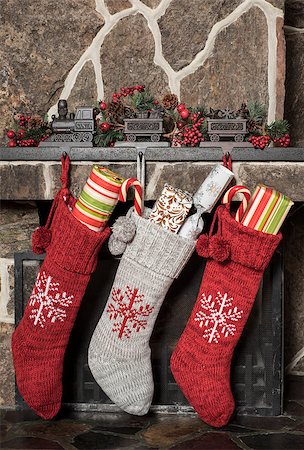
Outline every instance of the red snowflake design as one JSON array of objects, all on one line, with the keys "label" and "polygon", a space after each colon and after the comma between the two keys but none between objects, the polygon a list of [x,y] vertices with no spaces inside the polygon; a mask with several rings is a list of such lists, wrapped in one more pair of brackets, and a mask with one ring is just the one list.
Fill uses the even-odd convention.
[{"label": "red snowflake design", "polygon": [[118,333],[118,338],[122,339],[123,337],[130,338],[132,331],[138,332],[142,329],[145,329],[147,325],[147,320],[144,318],[150,315],[154,308],[147,304],[142,304],[143,302],[144,294],[139,294],[137,288],[132,289],[128,286],[126,286],[125,291],[113,287],[111,295],[112,299],[112,303],[109,304],[106,311],[109,315],[110,320],[114,320],[112,331]]}]

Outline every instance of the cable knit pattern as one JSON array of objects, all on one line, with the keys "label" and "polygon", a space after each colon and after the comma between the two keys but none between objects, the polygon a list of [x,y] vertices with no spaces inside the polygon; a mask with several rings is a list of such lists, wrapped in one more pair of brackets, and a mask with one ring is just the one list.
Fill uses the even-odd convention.
[{"label": "cable knit pattern", "polygon": [[[211,237],[201,236],[198,241],[197,248],[198,253],[209,257],[205,269],[197,300],[184,331],[173,353],[171,360],[171,369],[175,379],[189,402],[205,422],[215,427],[220,427],[227,424],[234,410],[235,405],[230,386],[230,367],[234,349],[241,335],[253,305],[264,271],[281,239],[281,235],[271,235],[250,229],[235,221],[224,206],[219,206],[217,212],[217,233]],[[214,254],[214,250],[210,244],[215,239],[229,243],[229,251],[222,262]]]},{"label": "cable knit pattern", "polygon": [[47,254],[39,273],[31,296],[25,310],[24,315],[13,335],[12,341],[13,357],[18,388],[26,403],[39,415],[45,419],[50,419],[56,415],[61,406],[62,388],[62,375],[64,355],[71,331],[90,276],[96,265],[98,252],[101,246],[110,233],[109,228],[99,233],[92,231],[72,216],[65,201],[66,188],[56,199],[57,205],[52,221],[51,230],[51,240],[46,250]]},{"label": "cable knit pattern", "polygon": [[137,415],[142,415],[147,413],[151,404],[154,387],[151,366],[149,340],[160,308],[167,292],[173,281],[179,274],[195,249],[195,241],[186,239],[163,229],[157,225],[132,213],[132,218],[135,222],[137,230],[133,241],[127,244],[127,248],[122,257],[107,304],[100,320],[93,334],[89,349],[89,366],[96,381],[111,400],[126,412]]}]

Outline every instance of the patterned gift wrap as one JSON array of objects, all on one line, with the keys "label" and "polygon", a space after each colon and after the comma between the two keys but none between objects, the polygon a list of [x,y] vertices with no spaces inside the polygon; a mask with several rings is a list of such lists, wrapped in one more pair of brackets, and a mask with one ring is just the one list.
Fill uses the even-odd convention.
[{"label": "patterned gift wrap", "polygon": [[165,184],[164,188],[159,198],[155,204],[149,217],[149,220],[154,222],[176,234],[184,222],[192,205],[192,195],[189,193],[173,187],[167,184]]},{"label": "patterned gift wrap", "polygon": [[285,219],[291,207],[294,203],[285,195],[262,184],[259,184],[256,189],[249,204],[241,221],[242,224],[251,228],[271,234],[277,234]]},{"label": "patterned gift wrap", "polygon": [[90,229],[98,232],[104,229],[118,201],[121,186],[125,179],[119,175],[104,167],[94,165],[91,173],[73,209],[72,213],[78,220],[86,225]]}]

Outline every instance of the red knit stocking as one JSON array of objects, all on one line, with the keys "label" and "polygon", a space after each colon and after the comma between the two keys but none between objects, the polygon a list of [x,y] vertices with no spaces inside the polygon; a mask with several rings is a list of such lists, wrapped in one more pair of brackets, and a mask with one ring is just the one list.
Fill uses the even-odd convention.
[{"label": "red knit stocking", "polygon": [[214,221],[218,221],[217,233],[212,236],[214,223],[211,228],[210,236],[202,235],[197,242],[197,251],[200,255],[208,258],[197,300],[185,329],[173,353],[171,360],[171,369],[176,381],[179,385],[187,399],[206,423],[216,427],[224,426],[229,420],[234,410],[235,405],[230,386],[230,367],[234,349],[241,335],[255,299],[263,273],[281,239],[281,235],[270,235],[243,226],[232,218],[226,206],[219,206]]},{"label": "red knit stocking", "polygon": [[18,388],[25,401],[37,414],[46,419],[50,419],[56,415],[61,405],[63,359],[71,331],[83,296],[91,274],[94,270],[97,262],[97,254],[102,244],[109,234],[109,228],[101,232],[94,232],[78,221],[70,212],[68,204],[71,200],[71,195],[66,187],[69,162],[68,158],[63,161],[63,187],[54,200],[47,226],[37,230],[33,236],[33,245],[40,253],[44,250],[37,248],[37,237],[39,233],[39,243],[46,248],[47,253],[38,275],[34,288],[27,305],[22,320],[14,332],[12,340],[13,357]]}]

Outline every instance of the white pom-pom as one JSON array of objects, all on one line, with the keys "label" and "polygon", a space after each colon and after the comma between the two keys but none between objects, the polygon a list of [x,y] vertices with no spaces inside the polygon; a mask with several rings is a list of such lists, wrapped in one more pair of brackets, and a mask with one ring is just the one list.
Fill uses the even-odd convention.
[{"label": "white pom-pom", "polygon": [[113,225],[112,228],[112,232],[115,238],[116,239],[121,241],[125,243],[128,243],[132,241],[136,232],[136,226],[133,220],[130,218],[123,216],[124,217],[119,217]]},{"label": "white pom-pom", "polygon": [[125,249],[126,249],[127,245],[126,243],[120,240],[116,239],[114,235],[112,234],[109,239],[108,242],[108,246],[110,253],[114,256],[118,256],[124,253]]}]

